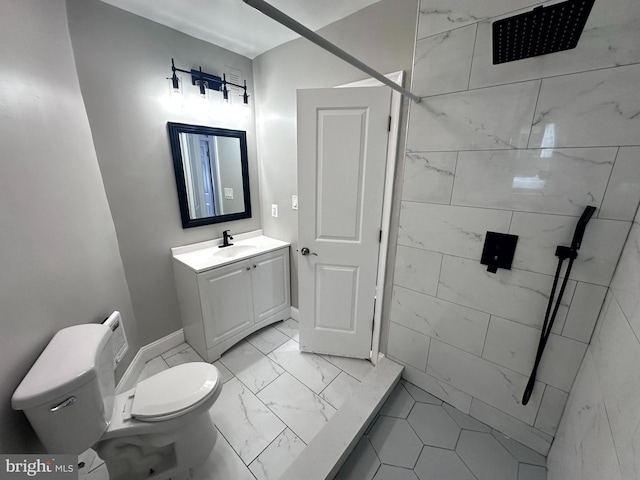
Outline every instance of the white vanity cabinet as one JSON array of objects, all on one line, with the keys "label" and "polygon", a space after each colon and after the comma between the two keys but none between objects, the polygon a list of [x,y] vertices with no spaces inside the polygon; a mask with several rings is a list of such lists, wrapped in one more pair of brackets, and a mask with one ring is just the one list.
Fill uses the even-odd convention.
[{"label": "white vanity cabinet", "polygon": [[250,334],[263,327],[277,321],[287,319],[290,314],[290,292],[289,245],[264,253],[258,254],[198,272],[174,257],[174,271],[185,337],[186,341],[205,359],[210,362],[217,360],[223,352]]}]

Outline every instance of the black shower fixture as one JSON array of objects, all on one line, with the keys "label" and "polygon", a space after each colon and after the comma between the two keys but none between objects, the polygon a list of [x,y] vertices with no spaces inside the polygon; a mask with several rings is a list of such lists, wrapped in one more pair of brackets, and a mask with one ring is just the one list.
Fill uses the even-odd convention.
[{"label": "black shower fixture", "polygon": [[546,7],[542,6],[536,7],[531,11],[493,22],[493,64],[499,64],[575,48],[582,33],[595,0],[567,0],[567,1]]}]

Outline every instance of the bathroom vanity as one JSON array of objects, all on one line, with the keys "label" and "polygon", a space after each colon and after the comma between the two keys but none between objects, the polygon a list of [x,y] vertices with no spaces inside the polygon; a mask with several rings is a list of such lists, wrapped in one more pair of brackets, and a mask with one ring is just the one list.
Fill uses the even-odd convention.
[{"label": "bathroom vanity", "polygon": [[220,248],[221,240],[214,240],[172,249],[174,275],[186,341],[195,349],[197,353],[209,362],[217,360],[223,352],[250,334],[276,321],[287,319],[290,314],[290,298],[289,243],[263,236],[260,231],[235,236],[232,246]]}]

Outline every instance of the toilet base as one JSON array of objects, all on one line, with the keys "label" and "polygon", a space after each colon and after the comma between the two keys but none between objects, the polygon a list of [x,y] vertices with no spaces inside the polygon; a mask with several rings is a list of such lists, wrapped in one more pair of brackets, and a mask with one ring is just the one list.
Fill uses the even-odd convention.
[{"label": "toilet base", "polygon": [[100,442],[94,447],[107,466],[111,480],[185,480],[191,478],[190,469],[202,464],[207,459],[215,444],[217,437],[217,431],[208,412],[197,417],[178,431],[163,433],[111,438]]}]

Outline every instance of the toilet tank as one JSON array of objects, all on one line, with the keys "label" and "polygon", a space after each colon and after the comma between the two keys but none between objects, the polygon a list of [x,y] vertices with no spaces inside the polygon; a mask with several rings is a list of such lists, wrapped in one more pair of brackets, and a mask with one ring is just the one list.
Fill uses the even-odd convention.
[{"label": "toilet tank", "polygon": [[115,381],[110,327],[99,324],[87,324],[68,327],[57,332],[17,388],[12,398],[12,407],[16,410],[23,410],[39,438],[49,453],[79,454],[94,444],[100,439],[110,422],[114,403]]}]

